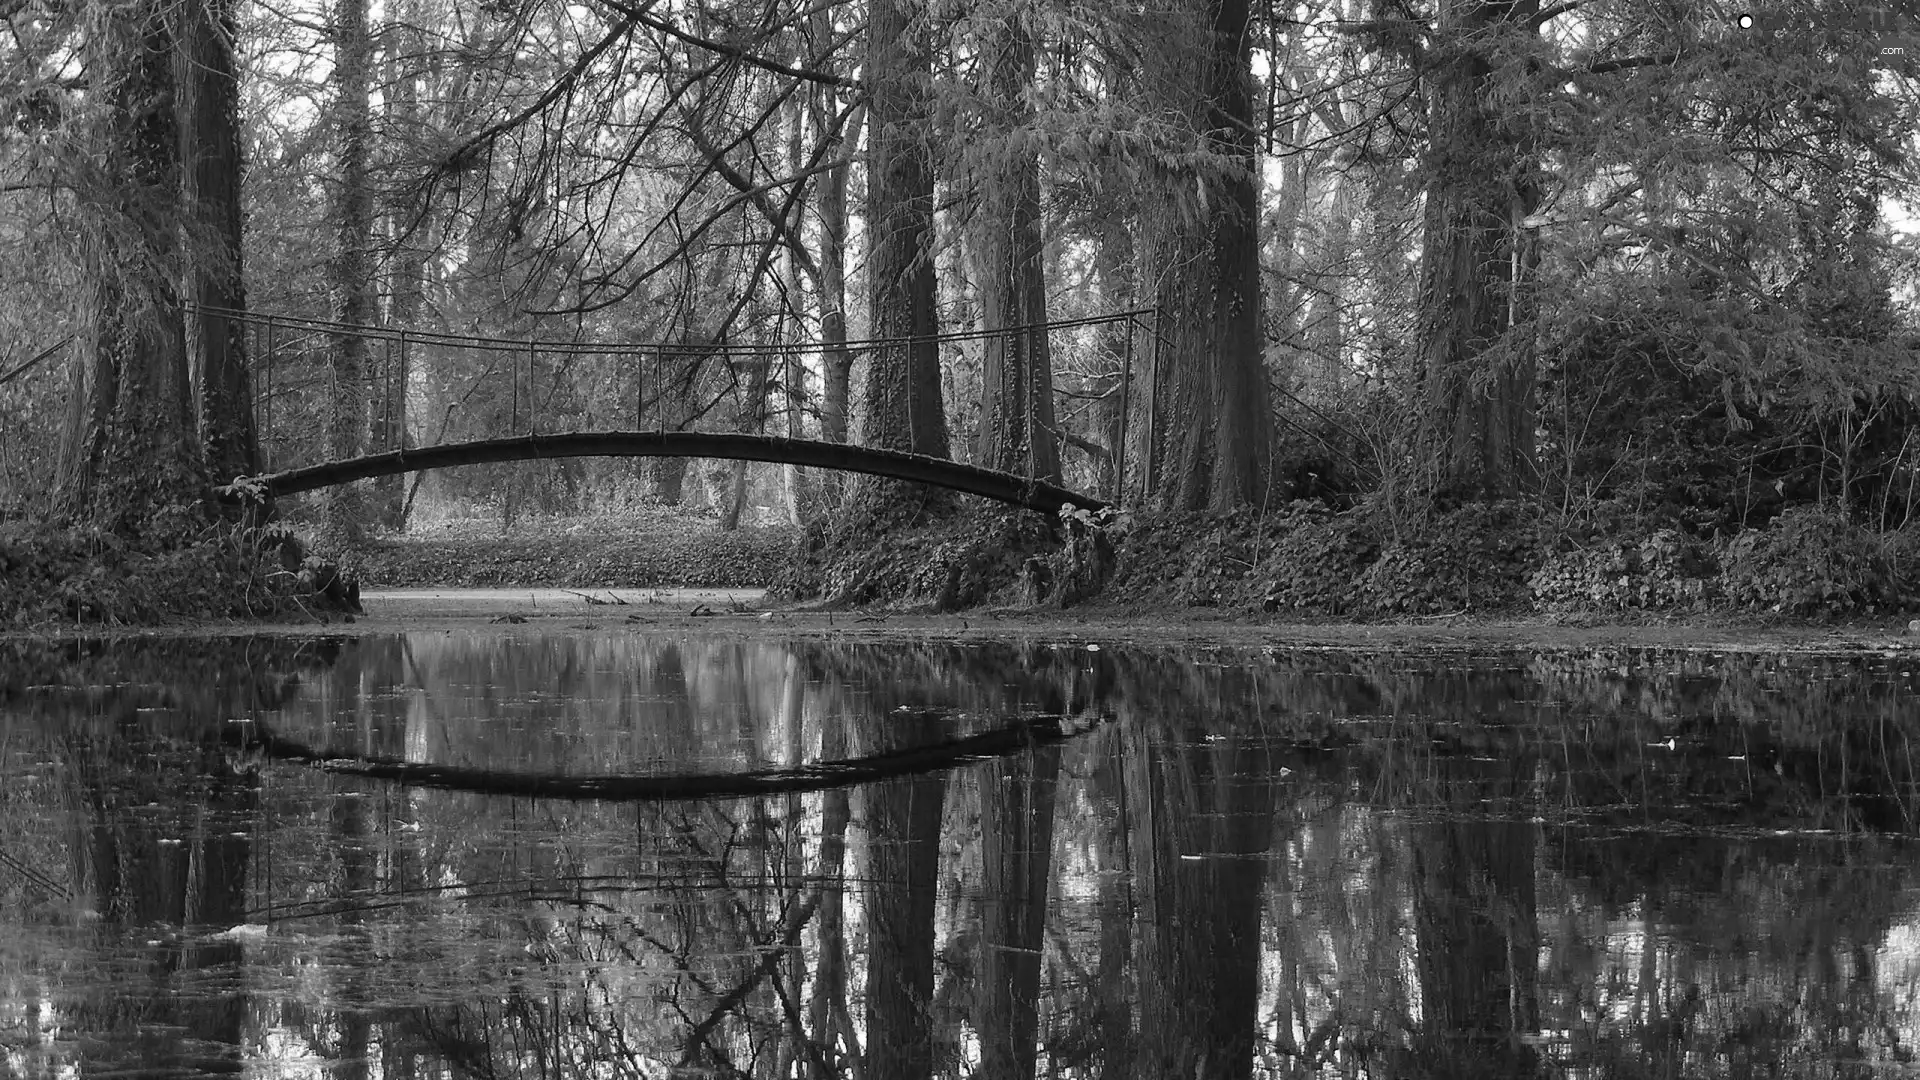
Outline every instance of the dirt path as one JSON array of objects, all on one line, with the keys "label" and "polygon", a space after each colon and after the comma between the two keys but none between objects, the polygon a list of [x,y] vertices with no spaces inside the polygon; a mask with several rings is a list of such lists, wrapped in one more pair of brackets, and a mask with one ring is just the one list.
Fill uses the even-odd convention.
[{"label": "dirt path", "polygon": [[[769,605],[756,590],[542,589],[408,589],[364,593],[366,614],[347,622],[337,618],[281,623],[197,623],[117,632],[162,635],[228,634],[355,635],[418,631],[501,633],[556,631],[620,633],[671,631],[880,640],[1094,640],[1111,643],[1216,645],[1235,648],[1261,647],[1371,649],[1569,648],[1637,645],[1733,651],[1920,653],[1920,637],[1904,635],[1904,620],[1836,627],[1771,627],[1727,622],[1572,625],[1545,620],[1421,620],[1398,624],[1303,623],[1294,621],[1234,619],[1199,608],[1175,612],[1083,611],[989,611],[935,615],[849,611],[828,612]],[[99,630],[68,630],[67,635],[98,634]]]}]

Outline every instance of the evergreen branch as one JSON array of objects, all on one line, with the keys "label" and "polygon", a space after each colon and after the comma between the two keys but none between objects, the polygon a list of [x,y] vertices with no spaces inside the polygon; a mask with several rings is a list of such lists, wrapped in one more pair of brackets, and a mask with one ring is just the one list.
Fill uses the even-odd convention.
[{"label": "evergreen branch", "polygon": [[1663,55],[1626,57],[1613,60],[1597,61],[1588,65],[1583,69],[1585,74],[1604,74],[1617,71],[1645,67],[1664,66],[1676,63],[1682,58],[1682,53],[1677,50]]}]

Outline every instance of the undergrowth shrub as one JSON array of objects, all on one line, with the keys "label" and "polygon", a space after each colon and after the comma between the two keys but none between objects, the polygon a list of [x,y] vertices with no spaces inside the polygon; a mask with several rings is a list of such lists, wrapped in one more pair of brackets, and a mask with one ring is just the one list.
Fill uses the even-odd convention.
[{"label": "undergrowth shrub", "polygon": [[1786,509],[1763,530],[1750,530],[1736,535],[1719,556],[1723,587],[1730,602],[1743,607],[1800,616],[1870,614],[1902,606],[1906,600],[1888,544],[1880,536],[1825,506],[1800,506]]},{"label": "undergrowth shrub", "polygon": [[1639,538],[1623,538],[1549,555],[1528,581],[1534,605],[1543,611],[1556,612],[1687,607],[1700,608],[1720,590],[1714,562],[1701,546],[1676,529],[1666,528]]},{"label": "undergrowth shrub", "polygon": [[44,627],[51,624],[142,625],[178,618],[247,618],[334,607],[321,593],[328,584],[284,567],[281,548],[267,531],[214,526],[196,537],[166,544],[136,545],[108,531],[27,526],[0,531],[0,628]]},{"label": "undergrowth shrub", "polygon": [[1291,503],[1276,524],[1276,536],[1261,561],[1264,581],[1263,607],[1267,610],[1322,615],[1356,614],[1358,597],[1353,585],[1380,556],[1382,543],[1378,525],[1365,509],[1336,513],[1317,501]]},{"label": "undergrowth shrub", "polygon": [[1023,510],[981,509],[958,513],[937,504],[930,509],[904,505],[875,514],[858,512],[812,525],[803,533],[796,558],[776,575],[768,592],[776,598],[791,601],[820,600],[836,606],[883,603],[927,606],[940,611],[1017,601],[1022,575],[1031,559],[1051,553],[1057,545],[1048,522],[1038,515]]},{"label": "undergrowth shrub", "polygon": [[1470,503],[1432,517],[1408,535],[1388,545],[1355,582],[1359,605],[1372,613],[1421,615],[1466,611],[1510,610],[1524,605],[1528,597],[1527,580],[1540,561],[1543,531],[1535,506],[1517,500],[1486,503]]}]

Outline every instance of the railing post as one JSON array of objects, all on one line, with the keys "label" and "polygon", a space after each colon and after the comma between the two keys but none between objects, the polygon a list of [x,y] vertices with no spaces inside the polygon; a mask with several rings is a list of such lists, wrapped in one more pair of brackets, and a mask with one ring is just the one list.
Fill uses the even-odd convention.
[{"label": "railing post", "polygon": [[536,373],[537,347],[536,340],[530,337],[529,344],[529,435],[537,435],[537,377]]},{"label": "railing post", "polygon": [[274,358],[277,345],[276,322],[272,315],[267,315],[265,329],[266,344],[264,356],[264,379],[265,389],[263,397],[264,418],[262,448],[262,467],[270,471],[274,456],[273,451],[275,438],[273,421],[274,367]]},{"label": "railing post", "polygon": [[396,392],[401,395],[402,407],[399,411],[401,416],[400,429],[395,438],[395,450],[402,452],[406,449],[406,421],[407,411],[404,407],[404,396],[408,391],[407,383],[410,370],[409,344],[407,332],[404,328],[399,331],[398,349],[399,353],[399,386]]},{"label": "railing post", "polygon": [[1137,328],[1134,314],[1130,313],[1126,315],[1120,409],[1121,416],[1115,451],[1115,472],[1113,494],[1116,502],[1123,503],[1126,480],[1125,471],[1130,412],[1131,372],[1133,353],[1133,337]]},{"label": "railing post", "polygon": [[1157,303],[1153,309],[1152,333],[1145,437],[1143,447],[1142,476],[1138,503],[1143,505],[1147,502],[1148,488],[1155,465],[1159,398],[1159,378],[1162,356],[1161,312]]}]

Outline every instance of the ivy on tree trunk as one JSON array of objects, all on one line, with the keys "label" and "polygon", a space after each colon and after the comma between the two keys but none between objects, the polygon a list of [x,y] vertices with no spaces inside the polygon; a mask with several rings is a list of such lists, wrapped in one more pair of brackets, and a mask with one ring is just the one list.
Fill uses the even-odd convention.
[{"label": "ivy on tree trunk", "polygon": [[222,483],[260,470],[245,326],[238,318],[216,311],[244,311],[247,304],[242,272],[242,151],[239,121],[239,95],[233,48],[235,29],[231,0],[190,0],[182,6],[183,28],[176,57],[184,190],[191,246],[192,290],[200,309],[192,326],[194,383],[197,393],[199,431],[209,474]]},{"label": "ivy on tree trunk", "polygon": [[[372,57],[367,0],[337,0],[333,19],[335,103],[334,120],[339,173],[334,189],[334,214],[337,242],[331,273],[337,321],[351,328],[371,325],[374,316],[373,203],[369,179],[372,127],[369,101]],[[330,352],[331,383],[327,414],[328,452],[334,460],[344,460],[360,455],[367,437],[367,339],[356,333],[336,334]],[[364,525],[364,513],[358,489],[344,484],[330,493],[325,512],[325,530],[342,540],[357,537]]]},{"label": "ivy on tree trunk", "polygon": [[1049,340],[1044,325],[1048,320],[1040,215],[1040,166],[1036,153],[1020,144],[1019,129],[1032,118],[1027,99],[1034,77],[1036,47],[1018,12],[1011,12],[1003,31],[990,36],[984,47],[989,70],[988,107],[996,114],[990,122],[1003,146],[991,147],[975,239],[981,265],[982,327],[1000,333],[986,340],[982,376],[980,425],[976,437],[976,464],[1055,483],[1060,479]]},{"label": "ivy on tree trunk", "polygon": [[177,29],[171,21],[171,5],[147,2],[87,6],[88,77],[103,101],[92,122],[95,163],[80,186],[79,216],[83,225],[91,325],[77,362],[63,454],[61,505],[69,517],[134,537],[175,535],[202,521],[207,510],[204,470],[192,419],[185,337],[178,292],[180,167],[174,62]]},{"label": "ivy on tree trunk", "polygon": [[927,90],[931,64],[916,0],[875,0],[869,18],[866,73],[870,89],[868,191],[870,336],[887,342],[870,350],[864,389],[863,442],[867,445],[944,457],[949,453],[937,344],[936,292],[932,254],[934,179],[930,150]]}]

